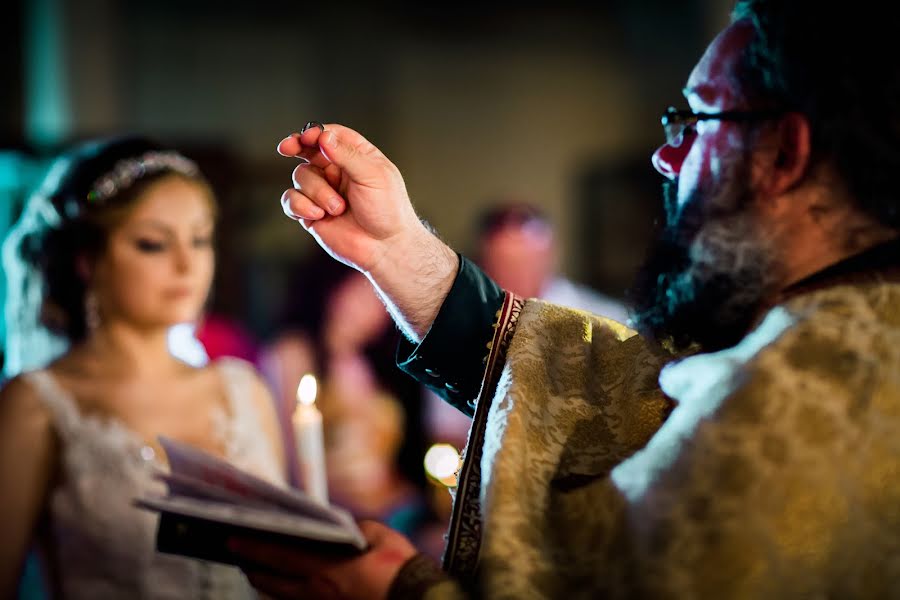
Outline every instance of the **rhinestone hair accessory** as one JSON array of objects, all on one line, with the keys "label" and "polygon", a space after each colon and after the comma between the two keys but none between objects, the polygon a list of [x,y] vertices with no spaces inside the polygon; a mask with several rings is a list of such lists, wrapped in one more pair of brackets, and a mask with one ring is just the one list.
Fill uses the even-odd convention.
[{"label": "rhinestone hair accessory", "polygon": [[196,163],[173,151],[149,151],[138,157],[119,160],[110,172],[106,173],[95,181],[87,195],[87,203],[92,204],[101,204],[131,186],[140,179],[147,176],[165,171],[169,171],[190,177],[196,176],[199,172]]}]

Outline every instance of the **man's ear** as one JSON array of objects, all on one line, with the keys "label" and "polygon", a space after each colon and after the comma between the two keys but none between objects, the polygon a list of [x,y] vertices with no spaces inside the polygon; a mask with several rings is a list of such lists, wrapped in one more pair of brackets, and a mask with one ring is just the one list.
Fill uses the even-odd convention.
[{"label": "man's ear", "polygon": [[800,113],[792,112],[781,117],[773,134],[775,137],[776,151],[770,167],[770,173],[763,177],[764,185],[769,196],[776,197],[788,192],[798,185],[804,178],[810,165],[811,138],[811,129],[808,119]]}]

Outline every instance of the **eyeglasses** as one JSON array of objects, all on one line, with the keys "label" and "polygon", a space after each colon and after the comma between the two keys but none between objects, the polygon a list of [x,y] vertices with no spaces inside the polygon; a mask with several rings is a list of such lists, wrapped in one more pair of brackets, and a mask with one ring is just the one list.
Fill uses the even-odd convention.
[{"label": "eyeglasses", "polygon": [[662,115],[661,122],[665,132],[666,142],[669,146],[678,147],[683,143],[686,134],[694,133],[697,122],[708,120],[719,120],[737,122],[746,122],[772,118],[782,115],[784,111],[768,110],[744,111],[726,111],[715,113],[709,113],[695,112],[691,110],[679,110],[670,106]]}]

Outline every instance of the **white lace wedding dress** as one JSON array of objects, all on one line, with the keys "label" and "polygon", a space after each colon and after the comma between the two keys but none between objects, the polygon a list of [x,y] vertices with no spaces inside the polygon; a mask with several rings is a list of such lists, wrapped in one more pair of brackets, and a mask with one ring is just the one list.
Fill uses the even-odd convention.
[{"label": "white lace wedding dress", "polygon": [[[255,598],[255,593],[239,570],[232,567],[157,553],[155,549],[155,534],[158,517],[153,513],[133,507],[132,499],[147,492],[164,492],[166,487],[152,477],[154,470],[166,468],[138,436],[118,421],[81,415],[71,395],[61,388],[48,371],[34,371],[24,376],[36,388],[52,415],[61,443],[60,478],[49,499],[49,571],[64,599],[153,599],[212,598],[216,599]],[[252,367],[236,359],[224,359],[215,363],[228,389],[230,413],[220,412],[214,419],[230,462],[274,482],[282,481],[274,451],[262,428],[251,397]]]}]

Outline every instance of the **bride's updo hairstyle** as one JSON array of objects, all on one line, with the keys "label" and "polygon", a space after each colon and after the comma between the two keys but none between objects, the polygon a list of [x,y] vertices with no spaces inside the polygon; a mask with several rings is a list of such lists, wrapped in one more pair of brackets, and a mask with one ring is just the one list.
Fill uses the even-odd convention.
[{"label": "bride's updo hairstyle", "polygon": [[[70,344],[84,338],[87,332],[85,301],[87,286],[84,265],[90,264],[105,251],[110,232],[123,222],[149,185],[164,177],[174,175],[198,182],[207,189],[210,202],[214,202],[211,190],[194,162],[147,139],[136,137],[121,137],[84,143],[61,156],[52,165],[39,189],[30,197],[21,217],[4,246],[3,255],[4,268],[10,281],[9,298],[14,306],[7,306],[7,320],[12,335],[15,326],[29,320],[29,313],[38,315],[35,324],[43,326]],[[17,267],[23,270],[17,282],[14,272]],[[38,289],[33,285],[35,275],[40,276]]]}]

